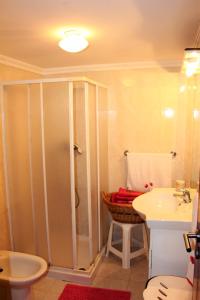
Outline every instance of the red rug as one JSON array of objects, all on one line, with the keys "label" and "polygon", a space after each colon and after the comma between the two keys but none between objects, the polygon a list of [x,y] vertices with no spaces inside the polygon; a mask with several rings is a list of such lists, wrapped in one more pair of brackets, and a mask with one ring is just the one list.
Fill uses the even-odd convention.
[{"label": "red rug", "polygon": [[130,300],[131,296],[131,292],[127,291],[114,290],[108,289],[98,288],[85,286],[81,286],[72,284],[67,284],[69,285],[66,285],[62,293],[59,297],[58,300]]}]

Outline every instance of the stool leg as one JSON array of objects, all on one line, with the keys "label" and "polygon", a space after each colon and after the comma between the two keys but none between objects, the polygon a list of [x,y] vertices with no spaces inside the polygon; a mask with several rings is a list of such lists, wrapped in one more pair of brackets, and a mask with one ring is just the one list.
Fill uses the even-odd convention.
[{"label": "stool leg", "polygon": [[130,232],[131,227],[128,225],[129,226],[123,225],[123,244],[122,248],[123,246],[122,253],[122,267],[126,269],[130,268]]},{"label": "stool leg", "polygon": [[109,254],[109,251],[112,245],[112,241],[113,227],[113,223],[112,221],[110,227],[109,232],[107,244],[106,254],[107,258]]},{"label": "stool leg", "polygon": [[143,242],[144,246],[145,254],[148,255],[148,246],[147,231],[146,225],[144,222],[142,226],[143,234]]}]

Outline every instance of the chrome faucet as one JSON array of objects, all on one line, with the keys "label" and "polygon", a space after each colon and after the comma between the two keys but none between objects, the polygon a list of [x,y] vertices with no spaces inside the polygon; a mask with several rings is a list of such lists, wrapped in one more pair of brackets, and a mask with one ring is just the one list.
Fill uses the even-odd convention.
[{"label": "chrome faucet", "polygon": [[175,198],[176,197],[178,197],[182,198],[182,201],[178,204],[181,205],[181,203],[191,203],[192,201],[190,194],[190,191],[185,189],[181,189],[177,191],[174,193]]},{"label": "chrome faucet", "polygon": [[185,203],[189,203],[192,202],[191,196],[190,195],[190,191],[188,190],[183,190],[183,200]]}]

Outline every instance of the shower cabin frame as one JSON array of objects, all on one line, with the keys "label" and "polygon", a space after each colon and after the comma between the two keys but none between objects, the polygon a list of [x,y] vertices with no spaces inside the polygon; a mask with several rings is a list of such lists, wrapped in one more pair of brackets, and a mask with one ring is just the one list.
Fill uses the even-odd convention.
[{"label": "shower cabin frame", "polygon": [[[93,276],[104,252],[104,248],[101,244],[101,233],[102,235],[101,221],[100,172],[99,149],[99,126],[98,117],[99,95],[99,88],[108,89],[105,85],[89,79],[86,77],[66,77],[64,78],[51,78],[45,79],[23,80],[1,81],[0,84],[0,94],[1,116],[3,157],[6,201],[8,212],[9,227],[11,246],[11,250],[14,250],[14,241],[11,208],[8,183],[8,169],[7,162],[6,139],[5,117],[4,108],[4,88],[10,86],[23,85],[27,85],[28,89],[27,97],[28,99],[28,107],[30,107],[30,89],[29,85],[34,84],[39,84],[40,94],[41,123],[42,149],[42,164],[44,180],[44,196],[45,214],[47,239],[48,259],[51,265],[51,255],[49,231],[48,209],[46,176],[45,157],[44,130],[43,91],[43,84],[48,83],[58,83],[65,82],[68,87],[68,95],[69,113],[69,136],[70,174],[70,181],[72,224],[72,238],[73,260],[73,269],[51,266],[49,270],[49,275],[60,279],[80,281],[81,282],[89,282]],[[73,90],[75,81],[83,83],[84,89],[85,120],[86,134],[86,161],[87,183],[88,214],[89,236],[89,252],[90,260],[94,262],[87,271],[83,271],[77,270],[77,243],[76,220],[75,195],[74,145],[74,130],[73,107]],[[91,185],[90,168],[90,137],[89,132],[88,109],[89,88],[89,84],[95,86],[96,100],[96,145],[97,167],[97,179],[98,233],[98,250],[99,252],[95,260],[93,260],[92,249],[92,230],[93,232],[91,215],[92,213]],[[32,205],[34,208],[34,201],[33,192],[31,187],[32,198],[31,196]],[[35,222],[34,209],[33,210],[33,226],[36,226]],[[32,164],[30,160],[30,169]],[[30,152],[28,157],[31,157]],[[29,147],[29,153],[31,150]]]}]

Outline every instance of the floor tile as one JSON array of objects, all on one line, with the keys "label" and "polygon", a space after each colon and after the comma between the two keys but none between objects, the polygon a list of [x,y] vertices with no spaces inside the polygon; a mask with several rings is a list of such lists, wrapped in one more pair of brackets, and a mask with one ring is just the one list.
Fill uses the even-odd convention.
[{"label": "floor tile", "polygon": [[46,292],[44,292],[37,290],[32,290],[31,296],[32,296],[31,300],[44,300],[46,295]]},{"label": "floor tile", "polygon": [[131,269],[122,269],[121,265],[112,261],[106,260],[101,264],[101,265],[96,275],[96,277],[99,277],[104,278],[107,280],[115,279],[122,280],[126,280],[128,281],[131,275]]},{"label": "floor tile", "polygon": [[45,277],[41,279],[37,282],[34,284],[32,288],[35,289],[42,291],[44,291],[48,292],[50,288],[54,285],[57,280],[50,278],[46,276],[47,277]]},{"label": "floor tile", "polygon": [[57,293],[48,293],[44,296],[46,297],[42,300],[58,300],[60,293],[59,294]]},{"label": "floor tile", "polygon": [[130,279],[128,283],[127,289],[131,292],[134,297],[132,298],[135,300],[141,300],[143,299],[142,295],[145,288],[146,280],[135,281],[131,279]]},{"label": "floor tile", "polygon": [[[147,275],[148,263],[146,257],[144,256],[139,257],[132,260],[130,269],[123,269],[121,264],[121,260],[117,257],[111,254],[110,253],[109,257],[105,257],[91,285],[96,287],[131,291],[132,295],[131,300],[143,300],[142,294],[147,280]],[[32,286],[32,290],[33,300],[57,300],[63,289],[68,282],[47,277],[45,277]]]},{"label": "floor tile", "polygon": [[59,280],[56,280],[52,286],[51,287],[51,292],[56,294],[61,293],[65,286],[66,286],[67,282]]},{"label": "floor tile", "polygon": [[108,280],[104,278],[98,277],[100,278],[96,278],[93,282],[93,286],[103,288],[114,289],[123,290],[127,290],[128,282],[124,280],[122,280],[112,279]]},{"label": "floor tile", "polygon": [[141,291],[137,289],[138,290],[130,290],[131,292],[131,300],[143,300],[143,291]]},{"label": "floor tile", "polygon": [[148,278],[148,262],[146,258],[144,256],[143,260],[142,258],[137,260],[132,266],[131,268],[131,272],[130,279],[134,281],[141,281],[141,280],[146,282]]}]

